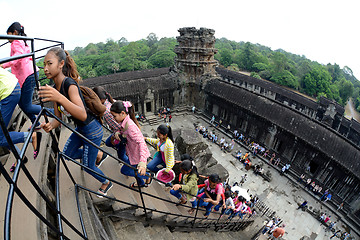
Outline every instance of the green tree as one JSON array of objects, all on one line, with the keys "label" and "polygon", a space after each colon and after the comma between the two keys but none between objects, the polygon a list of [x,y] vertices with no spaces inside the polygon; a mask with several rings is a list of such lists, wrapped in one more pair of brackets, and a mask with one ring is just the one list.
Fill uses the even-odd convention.
[{"label": "green tree", "polygon": [[354,90],[354,87],[352,83],[344,78],[342,78],[338,87],[339,89],[339,94],[342,100],[343,104],[345,104],[352,95]]},{"label": "green tree", "polygon": [[152,66],[156,68],[169,67],[173,65],[174,63],[174,59],[176,55],[173,51],[167,50],[162,50],[164,51],[160,51],[151,56],[148,61]]},{"label": "green tree", "polygon": [[220,65],[221,63],[225,68],[232,64],[233,60],[232,62],[232,51],[226,48],[221,51]]},{"label": "green tree", "polygon": [[313,68],[309,73],[305,75],[303,82],[304,84],[304,88],[305,92],[312,96],[316,96],[320,93],[322,93],[326,94],[326,92],[330,85],[331,81],[331,76],[324,66],[318,65]]},{"label": "green tree", "polygon": [[286,70],[283,70],[283,71],[275,73],[270,79],[270,80],[275,82],[278,84],[290,87],[296,89],[297,89],[298,85],[298,83],[292,73]]}]

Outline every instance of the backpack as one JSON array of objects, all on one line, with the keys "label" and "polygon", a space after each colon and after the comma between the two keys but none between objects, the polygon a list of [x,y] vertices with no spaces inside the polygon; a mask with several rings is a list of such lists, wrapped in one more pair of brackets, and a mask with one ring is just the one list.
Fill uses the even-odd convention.
[{"label": "backpack", "polygon": [[[79,85],[76,83],[79,88],[81,92],[82,97],[85,103],[85,105],[86,111],[91,113],[97,117],[101,124],[103,123],[102,121],[102,117],[106,111],[106,107],[102,104],[100,99],[96,93],[90,88],[83,86]],[[61,86],[62,89],[66,96],[67,94],[64,90],[64,84],[66,80],[65,78]]]},{"label": "backpack", "polygon": [[86,106],[87,109],[96,116],[100,118],[103,116],[106,110],[106,108],[101,102],[101,101],[96,93],[90,88],[83,86],[79,86],[80,89],[84,99]]}]

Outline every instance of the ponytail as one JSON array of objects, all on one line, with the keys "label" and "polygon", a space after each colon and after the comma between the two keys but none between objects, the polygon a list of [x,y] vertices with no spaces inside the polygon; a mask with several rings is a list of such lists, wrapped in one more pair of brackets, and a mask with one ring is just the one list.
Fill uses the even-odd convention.
[{"label": "ponytail", "polygon": [[77,72],[77,67],[75,62],[68,52],[68,51],[61,49],[63,48],[58,47],[54,47],[49,50],[48,53],[50,52],[54,53],[57,57],[59,61],[59,62],[64,61],[64,66],[62,70],[63,74],[67,77],[69,77],[73,79],[77,82],[81,81],[80,80],[80,77],[78,71]]},{"label": "ponytail", "polygon": [[196,174],[197,177],[199,177],[199,174],[196,166],[195,165],[193,161],[187,160],[185,160],[180,163],[180,168],[184,170],[184,171],[188,171],[191,170],[189,174],[187,175],[189,176],[193,174]]},{"label": "ponytail", "polygon": [[111,103],[113,104],[115,102],[111,95],[107,92],[106,91],[103,87],[99,86],[96,87],[95,88],[94,86],[93,91],[96,93],[100,99],[101,100],[106,100],[106,99]]},{"label": "ponytail", "polygon": [[[11,24],[7,30],[7,33],[15,33],[15,29],[17,31],[19,36],[27,36],[24,31],[24,27],[18,22],[13,22],[15,23]],[[25,45],[28,46],[26,42],[26,40],[24,40]]]},{"label": "ponytail", "polygon": [[172,134],[172,130],[170,126],[170,125],[161,124],[157,129],[157,131],[158,131],[163,135],[167,135],[168,138],[174,143],[173,135]]},{"label": "ponytail", "polygon": [[120,100],[113,103],[110,109],[110,111],[117,113],[121,113],[123,111],[128,114],[133,121],[138,127],[140,130],[140,126],[135,116],[135,112],[134,107],[132,103],[128,101],[122,101]]}]

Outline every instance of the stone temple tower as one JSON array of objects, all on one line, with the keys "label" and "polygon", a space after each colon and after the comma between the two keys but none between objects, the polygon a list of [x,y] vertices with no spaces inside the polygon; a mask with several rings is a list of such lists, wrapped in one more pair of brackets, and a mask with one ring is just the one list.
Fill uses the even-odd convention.
[{"label": "stone temple tower", "polygon": [[204,100],[202,97],[202,90],[208,80],[217,76],[215,68],[219,63],[213,58],[217,51],[214,46],[216,40],[214,35],[215,31],[211,29],[203,28],[197,29],[194,27],[189,27],[185,28],[181,28],[178,30],[180,34],[177,38],[178,44],[174,50],[177,55],[175,62],[175,71],[178,77],[178,83],[180,88],[179,97],[179,104],[194,105],[199,108],[204,108]]}]

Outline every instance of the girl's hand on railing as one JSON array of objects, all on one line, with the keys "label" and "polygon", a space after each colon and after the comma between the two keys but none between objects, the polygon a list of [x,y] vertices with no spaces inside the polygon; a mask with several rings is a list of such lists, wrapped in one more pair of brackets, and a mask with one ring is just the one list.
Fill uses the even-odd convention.
[{"label": "girl's hand on railing", "polygon": [[122,133],[118,132],[115,132],[114,134],[114,138],[119,141],[120,141],[120,134]]},{"label": "girl's hand on railing", "polygon": [[181,185],[179,184],[175,184],[174,186],[173,184],[172,190],[175,190],[176,191],[180,189],[181,187]]},{"label": "girl's hand on railing", "polygon": [[138,173],[142,176],[144,176],[146,173],[146,168],[144,167],[138,166]]},{"label": "girl's hand on railing", "polygon": [[43,123],[39,126],[44,129],[44,131],[48,133],[54,128],[52,124],[50,123],[52,122],[47,122],[49,123]]}]

